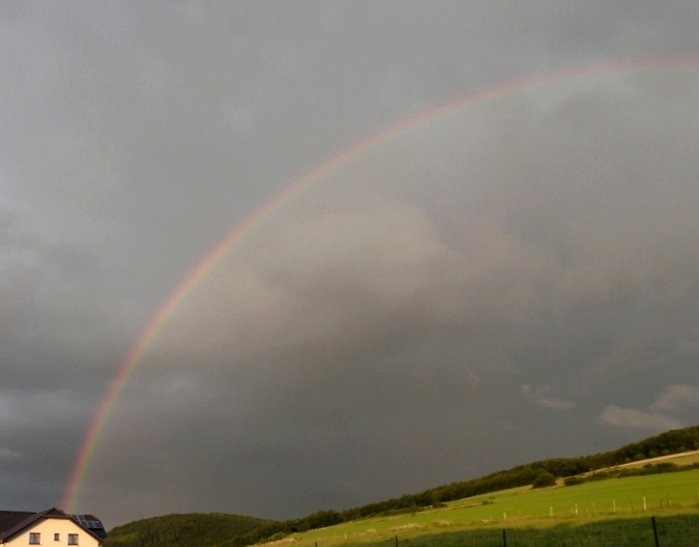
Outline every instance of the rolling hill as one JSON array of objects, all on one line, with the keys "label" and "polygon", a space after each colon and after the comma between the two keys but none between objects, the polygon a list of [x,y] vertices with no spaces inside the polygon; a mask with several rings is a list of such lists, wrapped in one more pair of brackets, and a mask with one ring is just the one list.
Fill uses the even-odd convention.
[{"label": "rolling hill", "polygon": [[[443,485],[424,491],[341,511],[323,510],[295,520],[277,521],[221,513],[205,514],[169,515],[136,521],[115,528],[109,532],[105,547],[139,547],[193,545],[243,546],[294,534],[299,542],[301,533],[313,545],[320,537],[312,531],[338,524],[340,539],[347,538],[352,534],[352,522],[362,520],[363,530],[379,530],[382,524],[367,524],[366,519],[396,519],[379,540],[404,525],[403,531],[418,534],[435,533],[434,529],[418,524],[425,519],[432,523],[447,522],[446,528],[453,525],[456,506],[469,508],[468,515],[457,522],[480,523],[480,528],[492,525],[493,518],[473,516],[498,498],[500,507],[493,514],[500,515],[499,527],[510,513],[509,525],[513,524],[519,507],[536,505],[534,498],[542,496],[541,491],[559,491],[557,501],[542,501],[545,507],[566,507],[568,517],[575,506],[576,516],[585,511],[586,523],[618,516],[631,517],[635,512],[622,509],[634,488],[646,489],[648,495],[636,495],[635,508],[646,507],[649,494],[660,489],[676,492],[681,481],[662,480],[654,486],[649,475],[666,474],[671,471],[690,470],[699,477],[697,456],[687,453],[699,449],[699,425],[663,433],[609,452],[571,458],[556,458],[529,463],[474,479]],[[640,483],[609,481],[623,486],[621,491],[599,499],[614,500],[614,506],[607,511],[597,511],[594,500],[586,505],[584,499],[594,499],[602,480],[614,478],[635,479]],[[672,514],[685,512],[689,506],[696,511],[699,490],[692,475],[691,493],[683,492],[683,502],[676,501]],[[559,485],[582,485],[575,488],[532,489],[532,485],[542,483],[542,478],[550,477]],[[524,492],[535,496],[522,502],[521,496],[511,507],[503,502],[504,497]],[[542,522],[533,518],[553,517],[552,508],[550,513],[528,515],[527,524],[541,526]],[[574,490],[579,502],[561,502]],[[398,520],[406,515],[413,517],[399,525]],[[437,515],[441,511],[450,511],[449,516]],[[372,538],[356,537],[364,541]],[[691,504],[684,499],[691,497]],[[327,533],[323,538],[327,544]]]}]

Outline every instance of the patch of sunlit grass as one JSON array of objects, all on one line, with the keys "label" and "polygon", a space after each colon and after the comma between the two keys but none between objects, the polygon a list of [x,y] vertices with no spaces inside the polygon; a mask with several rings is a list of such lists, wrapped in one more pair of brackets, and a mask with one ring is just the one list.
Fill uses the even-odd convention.
[{"label": "patch of sunlit grass", "polygon": [[602,521],[630,519],[644,517],[689,514],[699,515],[699,469],[679,472],[594,481],[572,486],[559,486],[536,489],[522,487],[454,501],[443,507],[428,509],[408,514],[369,518],[293,535],[295,544],[312,547],[317,543],[320,545],[386,541],[396,537],[409,538],[444,532],[445,526],[451,531],[486,529],[550,528],[562,525],[579,526]]}]

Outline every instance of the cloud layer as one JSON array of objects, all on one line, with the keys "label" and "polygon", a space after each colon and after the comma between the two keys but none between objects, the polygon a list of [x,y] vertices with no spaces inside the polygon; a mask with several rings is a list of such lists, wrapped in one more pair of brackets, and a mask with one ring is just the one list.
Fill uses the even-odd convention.
[{"label": "cloud layer", "polygon": [[321,508],[342,508],[470,477],[528,460],[604,450],[668,428],[691,424],[698,404],[696,366],[699,355],[699,226],[697,61],[687,61],[699,48],[693,25],[698,9],[688,3],[594,2],[568,7],[544,0],[523,6],[519,3],[343,3],[103,6],[4,3],[0,20],[5,85],[1,86],[0,273],[0,479],[7,509],[45,509],[60,500],[81,440],[114,374],[154,312],[223,235],[316,165],[400,120],[481,90],[537,74],[553,74],[496,101],[480,102],[425,121],[319,178],[255,227],[180,304],[126,385],[102,434],[75,509],[98,514],[110,525],[165,512],[226,511],[273,517],[299,516]]}]

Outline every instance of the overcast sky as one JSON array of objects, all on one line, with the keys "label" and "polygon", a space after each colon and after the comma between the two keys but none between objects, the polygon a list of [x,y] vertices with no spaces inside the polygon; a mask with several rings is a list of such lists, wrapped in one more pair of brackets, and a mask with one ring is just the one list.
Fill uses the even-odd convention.
[{"label": "overcast sky", "polygon": [[[135,2],[1,2],[0,18],[0,509],[43,510],[59,503],[89,423],[117,370],[154,314],[205,255],[235,227],[312,169],[399,121],[462,98],[463,106],[423,121],[318,179],[258,224],[179,305],[122,391],[95,451],[75,509],[100,516],[108,526],[169,512],[222,511],[274,518],[299,517],[319,509],[341,509],[475,476],[536,459],[598,452],[675,427],[696,423],[699,410],[699,33],[699,2],[683,1],[460,1]],[[468,96],[516,81],[530,83],[497,100],[469,102]]]}]

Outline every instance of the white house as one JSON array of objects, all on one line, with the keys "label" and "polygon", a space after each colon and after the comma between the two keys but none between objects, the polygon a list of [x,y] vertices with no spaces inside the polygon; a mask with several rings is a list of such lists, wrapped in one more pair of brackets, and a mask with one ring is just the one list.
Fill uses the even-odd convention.
[{"label": "white house", "polygon": [[73,517],[60,510],[53,508],[39,513],[15,511],[0,511],[0,545],[13,547],[18,546],[33,546],[38,545],[56,547],[63,546],[102,547],[102,540],[97,534],[76,522]]}]

